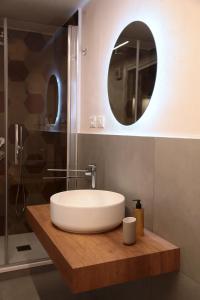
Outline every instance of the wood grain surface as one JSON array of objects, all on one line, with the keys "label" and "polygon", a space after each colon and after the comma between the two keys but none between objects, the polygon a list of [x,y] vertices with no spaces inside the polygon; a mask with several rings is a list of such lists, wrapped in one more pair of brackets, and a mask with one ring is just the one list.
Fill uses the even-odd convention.
[{"label": "wood grain surface", "polygon": [[135,245],[127,246],[123,245],[122,232],[122,228],[120,227],[108,233],[85,235],[87,234],[75,234],[62,231],[57,228],[51,223],[50,216],[49,205],[35,205],[27,207],[26,215],[29,223],[35,233],[71,289],[75,293],[92,290],[94,289],[152,276],[156,276],[165,273],[179,271],[180,263],[180,249],[169,242],[146,230],[144,236],[139,238]]}]

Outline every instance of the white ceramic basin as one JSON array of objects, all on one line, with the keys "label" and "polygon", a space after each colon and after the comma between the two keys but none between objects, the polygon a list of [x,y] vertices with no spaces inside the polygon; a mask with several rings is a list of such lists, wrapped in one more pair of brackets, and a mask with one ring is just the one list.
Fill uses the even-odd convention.
[{"label": "white ceramic basin", "polygon": [[99,190],[75,190],[71,191],[66,191],[55,194],[50,198],[50,205],[51,219],[54,224],[61,229],[67,231],[77,233],[95,233],[108,231],[118,226],[122,221],[124,217],[125,213],[125,197],[122,195],[114,192]]}]

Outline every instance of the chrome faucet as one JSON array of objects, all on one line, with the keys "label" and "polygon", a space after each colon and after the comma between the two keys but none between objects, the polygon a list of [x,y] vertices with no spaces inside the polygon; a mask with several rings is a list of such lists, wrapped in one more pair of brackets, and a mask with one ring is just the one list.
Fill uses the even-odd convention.
[{"label": "chrome faucet", "polygon": [[84,170],[79,169],[75,170],[68,169],[70,170],[64,169],[47,169],[47,171],[52,172],[65,172],[69,173],[71,172],[84,173],[85,176],[69,175],[62,177],[57,176],[55,177],[43,177],[44,180],[61,179],[79,179],[84,178],[88,176],[91,177],[91,185],[92,189],[95,189],[96,187],[96,165],[94,164],[89,164],[87,168]]},{"label": "chrome faucet", "polygon": [[91,185],[92,189],[95,189],[96,185],[96,165],[92,164],[88,165],[88,168],[85,173],[85,176],[91,176]]}]

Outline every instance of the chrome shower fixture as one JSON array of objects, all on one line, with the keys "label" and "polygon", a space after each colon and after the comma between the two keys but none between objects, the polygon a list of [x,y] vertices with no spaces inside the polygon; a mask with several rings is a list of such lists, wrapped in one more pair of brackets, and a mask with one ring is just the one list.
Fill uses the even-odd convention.
[{"label": "chrome shower fixture", "polygon": [[5,138],[4,137],[0,137],[0,149],[5,143]]},{"label": "chrome shower fixture", "polygon": [[0,46],[3,46],[4,44],[3,40],[4,36],[4,33],[2,32],[0,32]]},{"label": "chrome shower fixture", "polygon": [[[1,137],[0,138],[0,148],[4,148],[3,147],[5,144],[5,138]],[[5,151],[0,149],[0,161],[4,159],[5,157]]]},{"label": "chrome shower fixture", "polygon": [[20,125],[16,123],[15,126],[15,165],[19,165],[20,155],[23,150],[23,129],[22,125]]},{"label": "chrome shower fixture", "polygon": [[26,195],[24,183],[23,172],[23,126],[17,123],[15,125],[15,151],[14,155],[15,159],[15,165],[18,165],[19,167],[19,181],[17,187],[17,192],[15,200],[15,209],[16,215],[17,217],[21,217],[24,214],[26,206]]}]

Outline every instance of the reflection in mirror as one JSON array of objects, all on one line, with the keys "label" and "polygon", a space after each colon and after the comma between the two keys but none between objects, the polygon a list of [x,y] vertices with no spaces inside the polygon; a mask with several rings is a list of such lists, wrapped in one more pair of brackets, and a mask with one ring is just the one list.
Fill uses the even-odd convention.
[{"label": "reflection in mirror", "polygon": [[47,95],[46,104],[47,102],[47,113],[46,117],[48,121],[49,124],[55,124],[58,111],[58,85],[57,80],[55,75],[52,75],[49,80],[48,84]]},{"label": "reflection in mirror", "polygon": [[145,23],[137,21],[129,24],[121,33],[114,47],[111,58],[110,63],[108,77],[108,92],[111,109],[116,119],[121,123],[125,125],[130,125],[137,121],[145,111],[148,105],[152,95],[155,83],[157,67],[157,55],[155,42],[151,31]]}]

